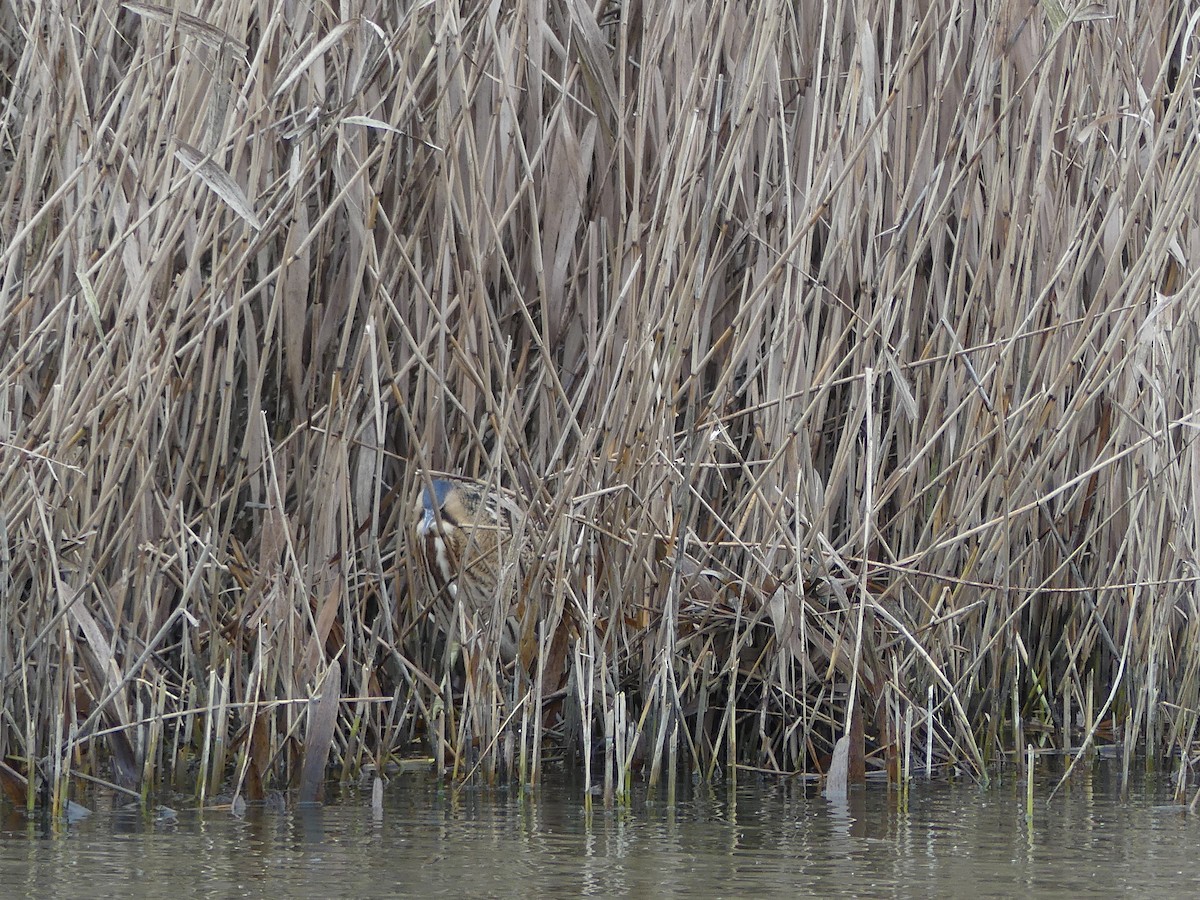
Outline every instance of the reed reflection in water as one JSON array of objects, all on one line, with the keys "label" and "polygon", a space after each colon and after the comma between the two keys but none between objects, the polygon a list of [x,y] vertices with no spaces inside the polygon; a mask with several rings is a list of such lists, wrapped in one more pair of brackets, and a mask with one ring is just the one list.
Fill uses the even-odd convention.
[{"label": "reed reflection in water", "polygon": [[[1079,896],[1122,893],[1161,896],[1200,895],[1200,865],[1194,851],[1200,837],[1200,822],[1170,804],[1170,784],[1148,780],[1122,801],[1114,778],[1086,775],[1051,800],[1038,802],[1032,827],[1026,823],[1023,786],[1015,777],[986,789],[967,784],[915,784],[905,810],[896,791],[875,784],[835,805],[799,783],[742,783],[732,797],[726,789],[699,789],[672,807],[643,796],[629,809],[584,811],[581,795],[574,787],[547,785],[535,795],[476,793],[453,799],[428,783],[411,781],[389,784],[382,816],[372,816],[368,795],[350,791],[325,807],[251,808],[241,820],[223,812],[180,809],[174,822],[101,807],[90,817],[53,833],[7,809],[0,825],[0,893],[4,898],[62,896],[112,897],[245,896],[301,897],[488,896],[771,897],[775,896],[938,897]],[[1047,797],[1053,780],[1047,779],[1036,795]]]}]

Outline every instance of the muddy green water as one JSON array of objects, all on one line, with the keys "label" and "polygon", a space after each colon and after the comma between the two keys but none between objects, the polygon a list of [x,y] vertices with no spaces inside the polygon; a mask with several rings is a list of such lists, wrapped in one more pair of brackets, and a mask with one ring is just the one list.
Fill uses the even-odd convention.
[{"label": "muddy green water", "polygon": [[382,812],[373,814],[368,791],[343,790],[334,801],[320,808],[251,807],[241,819],[224,810],[196,810],[179,802],[173,822],[116,809],[99,797],[89,818],[56,828],[0,807],[0,898],[251,897],[750,897],[967,897],[1200,896],[1200,819],[1173,805],[1166,780],[1143,778],[1122,797],[1116,777],[1099,772],[1081,776],[1049,801],[1053,778],[1039,779],[1033,824],[1026,820],[1023,782],[1012,776],[982,788],[969,783],[914,783],[906,806],[897,791],[875,783],[836,805],[802,784],[740,780],[737,790],[695,788],[673,806],[643,795],[627,809],[606,810],[598,804],[588,818],[578,788],[549,784],[532,795],[477,791],[456,799],[411,775],[388,784]]}]

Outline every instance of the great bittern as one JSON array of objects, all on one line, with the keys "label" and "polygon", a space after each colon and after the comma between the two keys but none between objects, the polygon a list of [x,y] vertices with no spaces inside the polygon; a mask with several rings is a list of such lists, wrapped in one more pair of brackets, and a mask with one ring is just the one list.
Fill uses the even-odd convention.
[{"label": "great bittern", "polygon": [[432,612],[440,629],[477,659],[496,651],[505,664],[519,658],[528,664],[537,604],[529,602],[527,581],[533,566],[532,537],[527,518],[513,495],[472,480],[438,477],[423,487],[417,510],[415,555],[433,595]]}]

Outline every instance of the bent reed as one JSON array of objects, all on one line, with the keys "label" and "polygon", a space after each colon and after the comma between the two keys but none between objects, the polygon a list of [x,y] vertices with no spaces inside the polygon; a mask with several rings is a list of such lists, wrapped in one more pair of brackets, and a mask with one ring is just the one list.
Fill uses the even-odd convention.
[{"label": "bent reed", "polygon": [[[632,780],[825,772],[838,738],[849,734],[850,776],[956,770],[978,778],[1030,748],[1081,759],[1101,744],[1179,768],[1181,792],[1196,758],[1200,679],[1197,265],[1200,261],[1200,50],[1189,3],[964,5],[952,2],[494,3],[104,0],[0,6],[0,662],[0,782],[13,802],[61,804],[78,774],[144,793],[172,779],[251,800],[293,785],[314,799],[323,780],[416,763],[458,781],[530,781],[566,769],[620,797]],[[439,632],[415,577],[414,510],[427,471],[473,478],[518,497],[536,526],[537,644],[522,662],[463,661],[466,636]]]}]

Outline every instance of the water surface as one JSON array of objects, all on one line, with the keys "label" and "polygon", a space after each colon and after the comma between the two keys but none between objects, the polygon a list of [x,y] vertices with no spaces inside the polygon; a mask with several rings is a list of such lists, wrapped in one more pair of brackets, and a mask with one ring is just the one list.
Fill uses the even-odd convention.
[{"label": "water surface", "polygon": [[606,896],[649,897],[961,897],[1200,896],[1200,819],[1173,805],[1167,780],[1144,779],[1122,799],[1115,775],[1085,774],[1047,801],[1054,779],[1039,780],[1033,824],[1027,822],[1022,781],[1012,776],[983,788],[971,783],[914,783],[906,805],[898,791],[876,783],[835,805],[801,783],[741,780],[737,788],[695,788],[673,806],[643,794],[627,808],[606,810],[598,802],[589,818],[578,787],[548,784],[536,792],[474,791],[457,796],[420,777],[404,776],[388,784],[381,814],[372,813],[369,791],[346,790],[323,808],[250,807],[240,819],[226,809],[188,809],[181,800],[174,820],[121,810],[97,797],[91,817],[55,829],[6,807],[0,811],[0,897],[88,897],[450,897]]}]

